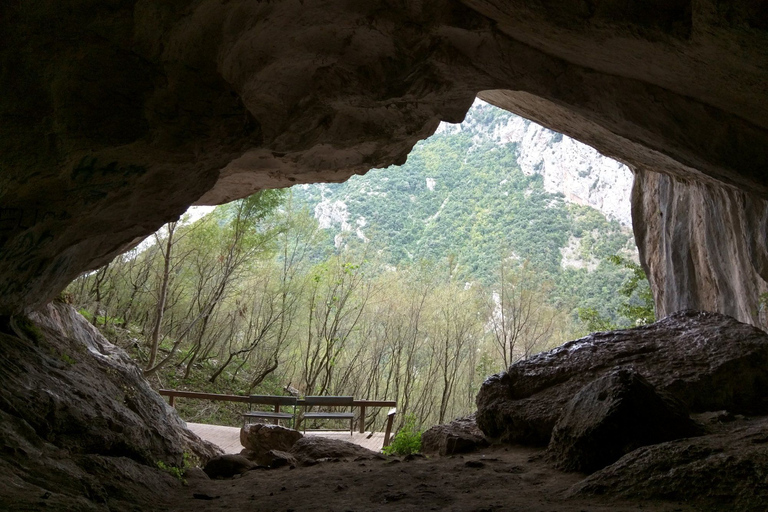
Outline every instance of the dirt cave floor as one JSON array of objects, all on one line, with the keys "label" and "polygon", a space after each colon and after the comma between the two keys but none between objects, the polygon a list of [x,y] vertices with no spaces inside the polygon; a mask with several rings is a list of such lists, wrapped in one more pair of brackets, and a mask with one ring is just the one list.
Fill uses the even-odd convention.
[{"label": "dirt cave floor", "polygon": [[544,449],[497,446],[461,456],[437,457],[394,458],[353,462],[324,462],[314,466],[250,471],[241,476],[227,480],[189,479],[184,495],[176,498],[170,510],[297,511],[417,511],[440,510],[471,511],[545,511],[551,512],[646,511],[692,511],[697,509],[683,503],[673,502],[629,502],[625,501],[567,498],[565,494],[571,486],[585,477],[581,474],[559,472],[543,459]]}]

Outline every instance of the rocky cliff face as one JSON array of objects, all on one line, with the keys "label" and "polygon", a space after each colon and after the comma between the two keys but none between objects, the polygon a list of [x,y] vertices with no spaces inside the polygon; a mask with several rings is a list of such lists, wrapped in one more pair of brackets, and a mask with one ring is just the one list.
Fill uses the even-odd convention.
[{"label": "rocky cliff face", "polygon": [[632,195],[632,210],[635,234],[640,256],[654,291],[657,317],[662,317],[682,309],[693,309],[722,312],[745,322],[764,328],[768,327],[768,315],[759,297],[768,290],[768,202],[752,194],[706,181],[683,180],[649,171],[638,171]]},{"label": "rocky cliff face", "polygon": [[325,180],[338,181],[371,168],[402,162],[415,142],[429,135],[442,120],[459,122],[479,91],[488,101],[574,137],[626,163],[690,179],[706,175],[767,197],[768,108],[765,101],[768,38],[764,8],[743,1],[658,3],[650,6],[610,1],[592,7],[563,0],[534,4],[512,0],[433,0],[424,2],[323,0],[262,2],[202,0],[167,3],[123,1],[104,3],[46,1],[4,3],[0,17],[3,44],[0,107],[0,202],[0,311],[7,313],[46,302],[83,270],[96,267],[178,215],[191,203],[213,204],[248,195],[256,189]]},{"label": "rocky cliff face", "polygon": [[[527,174],[539,174],[543,177],[545,190],[550,193],[562,193],[568,202],[590,206],[617,220],[626,228],[632,224],[629,200],[633,179],[632,171],[621,163],[603,155],[593,148],[522,117],[508,113],[496,113],[494,107],[480,100],[476,100],[461,126],[442,122],[435,133],[464,131],[472,135],[479,142],[489,141],[500,144],[517,143],[519,167]],[[494,118],[490,121],[485,118],[490,115]]]}]

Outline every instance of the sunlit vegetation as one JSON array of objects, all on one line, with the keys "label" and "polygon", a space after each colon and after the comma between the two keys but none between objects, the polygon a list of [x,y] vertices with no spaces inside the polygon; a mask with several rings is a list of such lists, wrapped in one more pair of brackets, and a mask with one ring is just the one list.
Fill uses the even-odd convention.
[{"label": "sunlit vegetation", "polygon": [[[133,356],[155,387],[238,394],[283,394],[289,385],[304,395],[352,395],[358,398],[398,400],[398,421],[410,418],[411,433],[471,412],[482,380],[508,365],[600,327],[623,327],[652,321],[646,277],[627,259],[609,259],[632,244],[629,232],[590,208],[566,204],[562,197],[544,192],[540,176],[525,176],[516,165],[514,146],[478,147],[464,134],[442,134],[419,145],[401,170],[375,171],[341,186],[352,218],[366,218],[365,240],[351,232],[342,233],[343,243],[334,242],[337,231],[321,229],[311,210],[326,190],[265,191],[220,207],[196,222],[180,221],[166,225],[142,245],[72,283],[67,291],[78,309],[96,326]],[[185,420],[240,425],[241,406],[178,400],[177,407]],[[562,266],[562,248],[575,239],[582,258],[594,261],[593,269]],[[381,430],[387,411],[369,417],[367,427]],[[435,179],[434,191],[428,188],[425,175]]]}]

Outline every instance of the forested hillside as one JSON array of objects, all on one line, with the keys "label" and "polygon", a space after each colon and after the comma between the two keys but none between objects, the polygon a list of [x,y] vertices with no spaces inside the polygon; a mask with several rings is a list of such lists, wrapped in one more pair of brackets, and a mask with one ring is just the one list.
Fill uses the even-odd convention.
[{"label": "forested hillside", "polygon": [[[631,228],[617,221],[628,216],[628,196],[607,198],[605,194],[628,194],[629,170],[588,147],[478,100],[461,125],[443,125],[437,134],[419,144],[402,167],[376,170],[341,183],[294,187],[294,200],[309,205],[322,226],[330,230],[338,247],[355,239],[367,241],[388,263],[399,267],[421,261],[450,261],[456,278],[493,284],[502,258],[525,261],[550,278],[555,289],[551,299],[556,306],[575,312],[579,308],[592,308],[611,320],[621,322],[616,313],[624,298],[616,293],[629,273],[606,259],[614,254],[637,259]],[[558,171],[555,163],[580,167],[581,183],[559,183],[560,192],[549,192],[544,180],[556,175],[569,176],[571,171]],[[533,160],[528,145],[535,145],[542,159],[524,173],[518,161],[524,157],[529,165]],[[623,205],[618,217],[610,217],[582,203],[600,203],[615,213]],[[583,190],[585,182],[591,185],[594,197]]]},{"label": "forested hillside", "polygon": [[[263,192],[219,207],[198,220],[183,219],[165,226],[138,248],[72,283],[64,296],[109,337],[134,357],[154,386],[234,394],[282,394],[288,385],[305,395],[352,395],[361,399],[397,399],[400,422],[410,415],[421,428],[474,411],[474,398],[483,379],[516,361],[594,330],[649,321],[648,288],[641,270],[631,262],[633,247],[630,231],[593,208],[567,201],[567,194],[547,192],[544,175],[519,169],[520,147],[498,135],[517,120],[487,105],[477,105],[462,128],[447,128],[416,147],[403,167],[369,172],[346,183]],[[232,404],[180,400],[177,406],[184,419],[238,425],[242,411]],[[382,411],[372,410],[366,419],[367,427],[382,428]]]}]

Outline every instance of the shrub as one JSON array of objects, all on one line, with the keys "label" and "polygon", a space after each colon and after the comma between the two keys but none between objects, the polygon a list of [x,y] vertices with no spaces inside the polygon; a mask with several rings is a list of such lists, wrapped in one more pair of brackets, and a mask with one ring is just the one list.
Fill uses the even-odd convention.
[{"label": "shrub", "polygon": [[406,455],[419,452],[421,448],[421,438],[422,432],[416,428],[416,418],[413,414],[406,416],[404,424],[394,437],[390,445],[384,448],[383,451],[386,455]]}]

